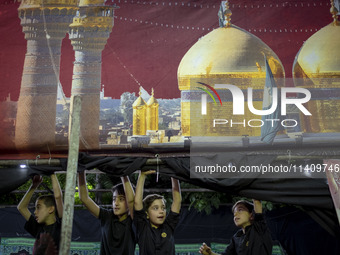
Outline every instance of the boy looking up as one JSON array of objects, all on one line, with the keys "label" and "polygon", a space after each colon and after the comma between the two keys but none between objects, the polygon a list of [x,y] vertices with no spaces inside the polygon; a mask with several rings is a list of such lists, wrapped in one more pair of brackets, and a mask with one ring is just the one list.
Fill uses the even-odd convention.
[{"label": "boy looking up", "polygon": [[38,175],[35,175],[32,180],[32,184],[18,205],[17,208],[26,221],[24,228],[28,232],[34,237],[38,240],[40,239],[40,234],[46,233],[52,237],[55,245],[59,250],[60,235],[61,231],[61,223],[60,218],[62,217],[63,209],[62,194],[61,189],[59,183],[55,174],[51,174],[51,178],[54,195],[43,195],[37,198],[35,204],[35,210],[33,216],[28,209],[28,205],[34,193],[37,188],[42,182],[42,177]]},{"label": "boy looking up", "polygon": [[85,172],[80,172],[78,175],[79,195],[81,200],[86,207],[94,216],[100,220],[102,237],[101,242],[100,255],[134,255],[136,241],[134,233],[132,229],[133,208],[134,198],[134,192],[128,176],[121,177],[122,183],[117,185],[112,188],[113,199],[112,203],[113,209],[110,210],[99,207],[89,196],[86,183]]},{"label": "boy looking up", "polygon": [[[262,205],[260,201],[253,199],[253,204],[247,201],[243,200],[236,202],[232,208],[232,211],[234,215],[234,222],[236,226],[241,228],[232,238],[231,242],[226,249],[221,255],[272,255],[272,242],[271,235],[267,226],[264,220],[262,212]],[[217,255],[217,253],[212,252],[210,246],[209,248],[204,242],[198,251],[204,255]]]},{"label": "boy looking up", "polygon": [[137,230],[138,242],[140,250],[140,255],[174,255],[175,253],[174,231],[179,220],[179,214],[181,206],[181,195],[179,181],[171,177],[172,185],[172,189],[173,201],[171,206],[171,210],[167,217],[166,210],[165,200],[163,196],[157,194],[153,194],[146,196],[143,201],[143,193],[146,176],[156,172],[152,170],[144,172],[140,172],[136,188],[136,192],[134,206],[135,211],[134,214],[134,222]]}]

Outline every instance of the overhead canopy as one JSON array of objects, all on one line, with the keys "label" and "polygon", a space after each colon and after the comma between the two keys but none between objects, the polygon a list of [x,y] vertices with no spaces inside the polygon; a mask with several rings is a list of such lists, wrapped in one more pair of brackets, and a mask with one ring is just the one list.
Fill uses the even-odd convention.
[{"label": "overhead canopy", "polygon": [[[182,181],[213,190],[230,194],[274,202],[301,206],[313,218],[327,230],[334,235],[340,234],[340,230],[329,189],[326,179],[302,178],[262,178],[260,173],[250,173],[245,175],[241,178],[190,178],[190,157],[169,157],[161,158],[163,164],[151,164],[145,165],[147,157],[122,157],[92,156],[84,154],[80,154],[78,166],[78,171],[90,170],[95,168],[112,176],[123,176],[128,175],[140,169],[159,169],[160,173],[166,175],[174,177]],[[0,189],[1,193],[6,193],[15,189],[36,174],[48,175],[56,171],[66,171],[67,159],[61,159],[59,166],[43,165],[31,165],[26,168],[17,167],[9,169],[0,169]],[[251,161],[252,165],[272,162],[274,158],[273,156]],[[239,155],[239,161],[245,160],[242,155],[233,154],[234,159]],[[206,158],[204,159],[215,165],[216,158],[212,159]]]}]

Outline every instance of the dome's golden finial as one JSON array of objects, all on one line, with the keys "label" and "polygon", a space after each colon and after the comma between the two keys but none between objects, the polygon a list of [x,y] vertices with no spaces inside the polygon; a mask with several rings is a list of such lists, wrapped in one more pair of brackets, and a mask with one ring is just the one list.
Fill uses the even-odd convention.
[{"label": "dome's golden finial", "polygon": [[262,71],[261,65],[257,62],[256,61],[256,65],[257,67],[259,72],[263,72]]},{"label": "dome's golden finial", "polygon": [[225,27],[230,27],[231,25],[231,17],[232,13],[230,9],[229,8],[229,1],[227,1],[229,0],[225,1],[225,14],[224,12],[225,18]]},{"label": "dome's golden finial", "polygon": [[140,85],[139,89],[139,93],[138,93],[140,97],[142,93],[142,87]]},{"label": "dome's golden finial", "polygon": [[152,88],[151,95],[154,96],[154,88]]},{"label": "dome's golden finial", "polygon": [[338,11],[336,7],[335,8],[334,0],[331,0],[331,4],[330,13],[332,14],[333,20],[333,25],[337,26],[339,24],[337,16]]}]

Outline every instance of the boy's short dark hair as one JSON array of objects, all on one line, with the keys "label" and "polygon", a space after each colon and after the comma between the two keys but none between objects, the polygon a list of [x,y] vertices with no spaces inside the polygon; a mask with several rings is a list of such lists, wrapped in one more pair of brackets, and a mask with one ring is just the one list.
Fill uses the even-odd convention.
[{"label": "boy's short dark hair", "polygon": [[56,209],[56,206],[55,199],[53,195],[42,195],[38,197],[37,200],[40,200],[48,207],[54,206]]},{"label": "boy's short dark hair", "polygon": [[234,213],[234,211],[236,207],[236,206],[241,204],[246,207],[249,212],[252,213],[254,209],[254,205],[250,202],[245,200],[241,200],[237,201],[233,206],[232,209],[232,213]]},{"label": "boy's short dark hair", "polygon": [[165,199],[162,195],[156,194],[149,194],[151,195],[147,195],[143,200],[143,204],[144,210],[148,210],[148,209],[155,200],[159,199],[163,200],[164,204],[166,204],[166,200]]},{"label": "boy's short dark hair", "polygon": [[120,183],[116,185],[114,186],[113,186],[111,190],[111,191],[113,195],[116,190],[118,194],[118,195],[122,195],[125,196],[125,192],[124,187],[122,183]]},{"label": "boy's short dark hair", "polygon": [[[118,194],[118,195],[122,195],[125,196],[125,192],[124,185],[121,183],[120,183],[116,185],[111,188],[111,191],[113,195],[116,190]],[[131,186],[134,191],[135,189],[135,187],[132,183]]]},{"label": "boy's short dark hair", "polygon": [[[121,183],[120,183],[116,185],[111,188],[111,191],[113,195],[116,190],[118,194],[118,195],[122,195],[125,196],[125,192],[124,185]],[[132,183],[131,185],[133,190],[135,190],[135,187]]]}]

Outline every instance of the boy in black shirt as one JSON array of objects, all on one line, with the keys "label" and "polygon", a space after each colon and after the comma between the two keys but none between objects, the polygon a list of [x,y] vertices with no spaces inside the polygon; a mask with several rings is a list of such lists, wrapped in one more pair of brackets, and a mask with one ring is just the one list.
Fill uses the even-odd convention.
[{"label": "boy in black shirt", "polygon": [[181,204],[181,195],[179,181],[171,177],[173,200],[170,213],[166,217],[166,212],[165,201],[163,197],[157,194],[147,195],[143,201],[143,190],[146,176],[155,172],[154,170],[144,172],[140,172],[139,178],[137,183],[134,207],[135,210],[134,215],[134,222],[137,230],[138,242],[140,250],[140,255],[175,255],[174,231],[179,219],[179,215]]},{"label": "boy in black shirt", "polygon": [[[262,212],[262,206],[260,201],[253,199],[253,204],[245,200],[241,200],[235,203],[232,209],[234,216],[234,222],[236,226],[241,228],[233,237],[230,244],[226,249],[221,255],[272,255],[272,242],[271,235],[267,226],[264,220]],[[204,243],[200,248],[199,252],[204,255],[217,255],[217,253],[212,252],[210,247],[209,247]]]},{"label": "boy in black shirt", "polygon": [[60,218],[62,217],[63,209],[62,194],[61,189],[59,183],[55,174],[52,174],[51,177],[54,195],[45,195],[38,197],[36,201],[35,206],[34,217],[28,209],[28,205],[32,197],[34,192],[37,188],[42,182],[42,177],[38,175],[33,176],[32,184],[18,205],[17,208],[22,215],[26,219],[25,227],[26,231],[30,233],[34,237],[39,240],[41,234],[46,233],[51,236],[57,249],[59,249],[60,236],[61,230],[61,222]]},{"label": "boy in black shirt", "polygon": [[128,177],[121,177],[122,183],[117,185],[112,188],[113,197],[113,201],[112,203],[113,209],[108,210],[100,207],[89,197],[85,177],[85,171],[78,174],[79,195],[81,200],[87,208],[94,216],[100,220],[102,237],[101,242],[100,255],[133,255],[135,250],[135,235],[132,228],[134,193],[132,186]]}]

